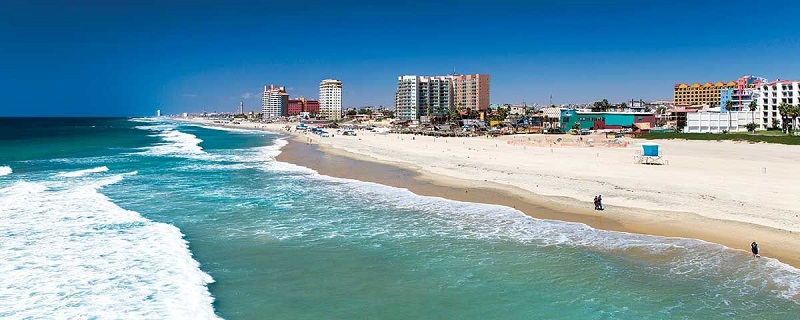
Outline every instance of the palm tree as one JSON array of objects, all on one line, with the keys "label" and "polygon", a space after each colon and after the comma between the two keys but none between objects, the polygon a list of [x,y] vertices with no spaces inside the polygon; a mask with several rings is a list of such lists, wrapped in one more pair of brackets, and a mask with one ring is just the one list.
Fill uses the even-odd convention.
[{"label": "palm tree", "polygon": [[461,107],[459,104],[458,106],[456,106],[450,107],[448,114],[449,117],[448,122],[451,122],[460,120],[461,118],[459,111],[460,111]]},{"label": "palm tree", "polygon": [[433,113],[433,117],[432,118],[430,113],[429,118],[434,120],[431,120],[431,123],[438,123],[442,121],[445,116],[443,110],[445,110],[445,108],[441,106],[439,106],[431,108],[431,112]]},{"label": "palm tree", "polygon": [[795,131],[797,130],[797,120],[796,122],[797,117],[800,117],[800,103],[799,105],[791,106],[790,112],[790,116],[792,119],[792,130]]},{"label": "palm tree", "polygon": [[728,123],[727,127],[729,132],[731,132],[731,109],[733,105],[733,101],[731,100],[729,100],[725,102],[726,112],[728,116]]},{"label": "palm tree", "polygon": [[[757,104],[754,100],[749,103],[749,110],[751,111],[752,119],[751,117],[751,122],[755,123],[755,112],[757,108]],[[762,124],[763,126],[763,122],[762,120]]]},{"label": "palm tree", "polygon": [[783,102],[778,106],[778,110],[781,116],[781,121],[783,128],[783,132],[788,134],[787,118],[789,118],[792,111],[792,106],[785,102]]},{"label": "palm tree", "polygon": [[598,101],[593,103],[592,111],[598,112],[602,111],[603,112],[608,111],[608,110],[611,106],[608,100],[606,99],[601,100],[603,101]]},{"label": "palm tree", "polygon": [[781,125],[781,120],[778,118],[774,117],[773,119],[772,117],[772,128],[774,129],[778,129]]}]

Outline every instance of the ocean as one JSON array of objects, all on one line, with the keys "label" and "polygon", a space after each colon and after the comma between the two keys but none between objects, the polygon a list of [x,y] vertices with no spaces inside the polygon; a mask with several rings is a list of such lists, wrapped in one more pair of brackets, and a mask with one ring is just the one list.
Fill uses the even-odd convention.
[{"label": "ocean", "polygon": [[419,196],[406,190],[370,183],[324,176],[309,169],[273,160],[287,142],[285,136],[257,131],[220,129],[163,119],[141,118],[0,118],[0,319],[70,318],[79,319],[528,319],[794,319],[800,315],[800,271],[771,258],[754,259],[746,252],[692,239],[668,238],[596,230],[582,224],[533,219],[511,208]]}]

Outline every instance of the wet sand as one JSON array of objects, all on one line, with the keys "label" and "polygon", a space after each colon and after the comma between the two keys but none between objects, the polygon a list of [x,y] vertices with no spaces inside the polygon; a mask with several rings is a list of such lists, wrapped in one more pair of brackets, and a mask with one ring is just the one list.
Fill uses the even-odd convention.
[{"label": "wet sand", "polygon": [[428,177],[410,168],[373,161],[361,155],[353,155],[340,150],[307,144],[303,136],[288,140],[289,144],[283,148],[276,160],[311,168],[324,175],[370,182],[406,189],[419,195],[440,197],[460,201],[502,205],[514,208],[530,216],[537,218],[583,223],[597,229],[670,237],[693,238],[720,244],[741,250],[743,255],[749,255],[749,243],[754,240],[759,242],[763,256],[772,257],[800,269],[800,235],[792,232],[743,222],[713,219],[691,213],[647,210],[607,206],[605,211],[596,211],[591,208],[584,208],[587,204],[567,197],[543,197],[514,187],[486,181],[481,188],[472,187],[469,182],[443,177]]}]

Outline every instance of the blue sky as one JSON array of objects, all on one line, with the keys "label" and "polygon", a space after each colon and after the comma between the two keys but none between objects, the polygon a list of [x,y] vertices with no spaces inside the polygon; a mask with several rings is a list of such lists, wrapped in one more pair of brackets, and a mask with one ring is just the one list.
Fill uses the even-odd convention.
[{"label": "blue sky", "polygon": [[614,101],[671,98],[673,83],[731,80],[746,74],[783,79],[800,79],[800,36],[797,32],[800,1],[478,1],[297,1],[263,2],[227,1],[28,1],[0,0],[0,115],[117,116],[149,115],[159,108],[168,114],[189,111],[234,111],[243,98],[247,110],[258,109],[260,90],[266,83],[287,86],[290,95],[317,98],[319,80],[332,77],[344,81],[344,106],[393,105],[396,77],[405,74],[434,75],[452,73],[490,73],[492,103],[548,103],[551,94],[555,103],[576,103],[607,99]]}]

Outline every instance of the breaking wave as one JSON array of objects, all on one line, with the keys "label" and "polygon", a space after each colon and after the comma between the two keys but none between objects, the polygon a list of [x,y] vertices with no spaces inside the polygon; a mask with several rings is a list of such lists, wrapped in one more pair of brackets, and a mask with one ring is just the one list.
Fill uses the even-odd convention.
[{"label": "breaking wave", "polygon": [[97,190],[101,187],[115,183],[136,172],[110,176],[65,188],[49,188],[46,182],[35,182],[20,181],[0,190],[0,235],[3,239],[0,245],[0,272],[3,276],[0,287],[0,318],[75,318],[210,319],[217,318],[212,307],[213,299],[206,286],[214,280],[199,269],[199,263],[193,259],[182,233],[174,226],[145,219],[139,213],[121,208]]},{"label": "breaking wave", "polygon": [[89,169],[75,171],[65,172],[58,173],[57,176],[62,177],[70,177],[68,178],[78,177],[92,173],[96,173],[105,172],[109,170],[109,168],[105,166],[100,166],[102,167],[97,167]]}]

